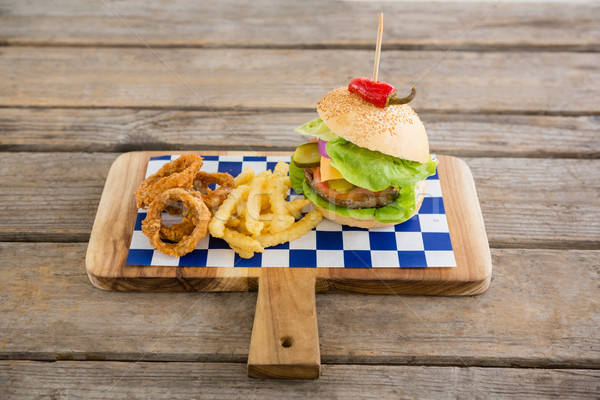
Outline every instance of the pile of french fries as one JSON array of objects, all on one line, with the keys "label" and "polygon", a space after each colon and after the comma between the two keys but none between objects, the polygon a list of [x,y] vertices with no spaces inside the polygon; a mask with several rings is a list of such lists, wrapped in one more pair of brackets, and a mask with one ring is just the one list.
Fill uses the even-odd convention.
[{"label": "pile of french fries", "polygon": [[305,198],[291,201],[286,201],[288,191],[291,187],[288,164],[284,162],[278,162],[273,171],[268,170],[256,175],[251,168],[246,168],[234,179],[235,187],[213,216],[209,224],[209,231],[212,236],[224,239],[235,252],[242,258],[252,258],[256,252],[262,253],[266,247],[270,247],[296,239],[311,231],[322,219],[321,213],[316,210],[309,211],[302,219],[302,208],[311,202]]}]

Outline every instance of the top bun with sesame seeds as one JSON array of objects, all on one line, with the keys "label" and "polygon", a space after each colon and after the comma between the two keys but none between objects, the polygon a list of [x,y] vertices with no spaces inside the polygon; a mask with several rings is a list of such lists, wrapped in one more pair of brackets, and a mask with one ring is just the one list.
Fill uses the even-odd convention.
[{"label": "top bun with sesame seeds", "polygon": [[362,99],[358,94],[349,92],[347,86],[331,91],[318,102],[317,110],[320,117],[330,130],[339,136],[361,147],[411,161],[426,163],[430,158],[428,139],[424,125],[416,113],[408,104],[390,105],[383,108],[374,105]]}]

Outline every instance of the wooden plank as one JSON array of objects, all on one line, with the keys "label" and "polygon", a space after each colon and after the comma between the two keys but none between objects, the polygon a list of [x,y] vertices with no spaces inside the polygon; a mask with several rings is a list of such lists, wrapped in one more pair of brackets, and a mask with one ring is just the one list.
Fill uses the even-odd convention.
[{"label": "wooden plank", "polygon": [[492,243],[500,247],[516,247],[520,246],[535,247],[561,247],[555,240],[564,237],[572,248],[579,246],[597,249],[600,232],[600,185],[595,172],[599,165],[597,160],[558,160],[494,159],[474,158],[466,159],[473,172],[489,236],[493,237]]},{"label": "wooden plank", "polygon": [[9,45],[56,45],[187,46],[210,47],[241,46],[264,47],[333,47],[346,46],[374,48],[378,13],[384,11],[386,19],[383,47],[430,49],[446,49],[453,45],[458,49],[546,48],[597,51],[600,45],[600,31],[594,17],[600,13],[597,3],[578,0],[577,4],[549,2],[539,3],[471,2],[467,5],[457,2],[355,2],[315,1],[293,2],[253,1],[251,6],[238,0],[196,2],[192,4],[184,0],[116,2],[78,1],[33,1],[25,3],[14,0],[3,3],[0,19],[0,40]]},{"label": "wooden plank", "polygon": [[108,170],[117,155],[111,154],[60,153],[1,153],[0,158],[0,205],[0,221],[1,228],[0,240],[27,241],[31,240],[72,241],[87,241],[89,236]]},{"label": "wooden plank", "polygon": [[[598,200],[599,184],[593,172],[600,168],[600,160],[474,158],[466,160],[473,173],[491,247],[598,248],[600,241],[600,204]],[[92,153],[0,153],[0,204],[5,205],[0,210],[0,241],[88,241],[97,207],[109,168],[117,155]]]},{"label": "wooden plank", "polygon": [[[201,111],[169,109],[120,109],[6,108],[0,114],[0,151],[56,151],[117,152],[137,150],[175,150],[189,148],[250,150],[291,150],[305,141],[304,137],[293,132],[294,128],[316,117],[316,111],[295,112],[247,111]],[[600,158],[600,120],[599,116],[488,115],[422,112],[420,116],[427,128],[431,150],[436,153],[465,157],[544,157],[567,158]]]},{"label": "wooden plank", "polygon": [[240,364],[89,362],[63,362],[48,363],[17,361],[0,362],[0,389],[13,400],[35,397],[100,399],[129,398],[159,399],[166,398],[201,398],[205,399],[246,398],[332,399],[343,398],[382,399],[417,398],[454,399],[458,398],[515,399],[560,399],[565,398],[596,399],[599,390],[600,370],[567,370],[499,368],[468,368],[456,367],[324,365],[322,378],[314,382],[282,381],[264,381],[249,379],[244,376],[244,366]]},{"label": "wooden plank", "polygon": [[315,379],[320,376],[321,362],[317,322],[315,292],[316,280],[311,270],[302,269],[264,268],[259,279],[258,295],[247,364],[249,376],[254,378],[299,379]]},{"label": "wooden plank", "polygon": [[[165,154],[160,152],[131,152],[120,156],[111,167],[100,202],[90,238],[86,261],[86,269],[91,282],[97,287],[108,290],[161,291],[234,291],[256,289],[256,279],[267,292],[277,283],[262,283],[264,268],[212,268],[145,266],[126,265],[129,243],[137,215],[137,210],[134,200],[136,190],[143,178],[150,157]],[[485,230],[471,172],[464,162],[454,157],[439,156],[438,174],[442,192],[445,193],[444,204],[457,268],[415,268],[411,269],[397,268],[372,269],[324,268],[308,269],[303,280],[316,280],[317,291],[376,293],[447,295],[470,295],[482,293],[489,285],[491,274],[491,259]],[[305,293],[301,297],[311,298],[312,294]],[[286,153],[268,153],[272,155],[281,155]],[[217,155],[216,151],[205,155]],[[259,152],[250,155],[264,155]]]},{"label": "wooden plank", "polygon": [[[504,249],[493,251],[494,276],[490,289],[483,295],[472,297],[400,296],[345,294],[316,294],[322,362],[326,363],[458,365],[462,366],[600,368],[600,293],[597,289],[599,251],[573,251]],[[4,323],[0,325],[0,359],[56,360],[96,360],[246,362],[257,296],[253,293],[122,293],[97,290],[89,282],[83,265],[87,244],[47,243],[0,243],[1,265],[0,310]]]},{"label": "wooden plank", "polygon": [[[6,47],[0,53],[0,70],[4,71],[6,84],[0,87],[0,106],[105,107],[187,107],[205,110],[232,109],[314,110],[317,100],[334,88],[347,85],[352,77],[370,72],[372,68],[372,51],[332,50],[325,52],[320,50],[198,49],[73,48]],[[387,51],[382,54],[379,77],[394,84],[402,92],[415,83],[419,92],[412,105],[419,112],[429,110],[456,112],[490,113],[597,114],[597,94],[600,89],[596,66],[600,63],[600,53],[561,53],[517,52],[495,53],[420,51]]]}]

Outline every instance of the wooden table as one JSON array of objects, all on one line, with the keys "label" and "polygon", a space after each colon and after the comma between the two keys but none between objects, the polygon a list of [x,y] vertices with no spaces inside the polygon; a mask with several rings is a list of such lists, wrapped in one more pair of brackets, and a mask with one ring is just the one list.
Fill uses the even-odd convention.
[{"label": "wooden table", "polygon": [[[0,271],[0,398],[347,398],[597,398],[600,392],[600,24],[600,6],[592,2],[558,3],[451,3],[332,1],[322,2],[234,1],[0,1]],[[371,74],[378,13],[382,10],[386,18],[379,77],[405,89],[416,83],[419,93],[413,105],[427,126],[432,152],[465,158],[475,178],[493,258],[493,280],[487,293],[471,297],[441,297],[344,294],[316,295],[323,369],[319,381],[262,381],[248,378],[245,371],[257,293],[115,293],[94,289],[86,275],[83,257],[109,166],[120,153],[133,150],[290,150],[304,141],[291,129],[315,116],[315,102],[329,90],[346,84],[354,76]]]}]

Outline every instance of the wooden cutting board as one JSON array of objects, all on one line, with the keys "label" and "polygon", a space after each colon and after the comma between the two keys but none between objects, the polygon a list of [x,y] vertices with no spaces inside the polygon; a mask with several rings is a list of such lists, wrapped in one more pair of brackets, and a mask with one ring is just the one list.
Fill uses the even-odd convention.
[{"label": "wooden cutting board", "polygon": [[[248,361],[249,376],[260,378],[317,378],[320,374],[320,357],[316,313],[315,292],[351,292],[377,294],[473,295],[484,292],[489,286],[492,268],[490,251],[473,179],[469,168],[461,159],[448,156],[439,156],[438,172],[452,245],[457,267],[447,268],[211,268],[164,266],[134,266],[125,264],[137,214],[134,192],[144,177],[149,158],[166,152],[134,152],[121,155],[113,164],[109,172],[92,231],[86,257],[86,269],[91,282],[101,289],[123,291],[259,291]],[[273,152],[253,153],[203,151],[201,155],[244,155],[261,156],[290,154]]]}]

